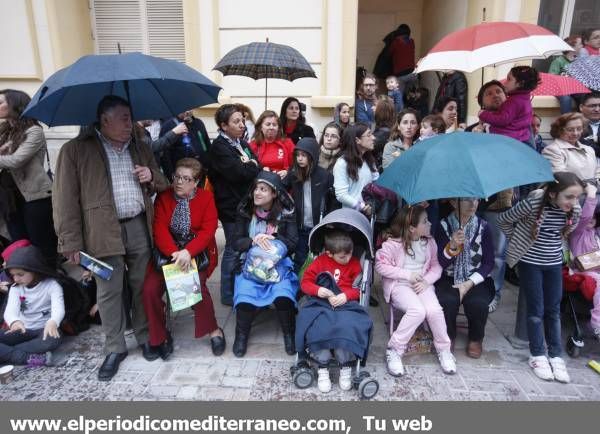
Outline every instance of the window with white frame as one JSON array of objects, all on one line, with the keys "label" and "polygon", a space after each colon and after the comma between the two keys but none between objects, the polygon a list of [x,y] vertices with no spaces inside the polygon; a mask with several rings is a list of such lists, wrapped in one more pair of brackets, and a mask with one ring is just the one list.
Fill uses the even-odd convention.
[{"label": "window with white frame", "polygon": [[183,10],[182,0],[90,0],[92,24],[94,30],[95,48],[97,54],[114,54],[119,52],[119,46],[122,53],[137,51],[147,54],[185,62],[185,48]]}]

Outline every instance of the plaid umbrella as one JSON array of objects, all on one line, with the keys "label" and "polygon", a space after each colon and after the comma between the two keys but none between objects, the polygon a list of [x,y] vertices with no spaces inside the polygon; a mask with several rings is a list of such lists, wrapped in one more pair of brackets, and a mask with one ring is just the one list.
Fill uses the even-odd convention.
[{"label": "plaid umbrella", "polygon": [[272,43],[267,40],[266,42],[255,42],[237,47],[226,54],[213,69],[219,71],[224,75],[237,75],[250,77],[256,80],[265,78],[265,110],[267,98],[267,84],[268,78],[275,78],[293,81],[299,78],[308,77],[316,78],[316,74],[307,60],[295,49],[286,45]]},{"label": "plaid umbrella", "polygon": [[578,80],[589,88],[600,92],[600,73],[598,72],[600,69],[600,56],[588,56],[584,57],[579,57],[565,68],[568,75]]}]

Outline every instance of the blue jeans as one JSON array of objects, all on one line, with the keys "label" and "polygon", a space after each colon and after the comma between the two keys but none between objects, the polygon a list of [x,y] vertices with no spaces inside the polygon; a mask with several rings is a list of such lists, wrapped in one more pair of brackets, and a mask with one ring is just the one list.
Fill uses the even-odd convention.
[{"label": "blue jeans", "polygon": [[295,272],[298,273],[299,272],[307,257],[309,252],[308,240],[310,232],[313,228],[306,228],[302,227],[298,229],[298,240],[295,253],[294,260],[294,264]]},{"label": "blue jeans", "polygon": [[494,267],[490,275],[494,282],[495,290],[495,297],[500,298],[503,285],[506,265],[505,260],[505,254],[507,243],[506,236],[500,229],[497,222],[500,214],[499,212],[489,211],[482,212],[482,216],[487,222],[491,232],[494,248]]},{"label": "blue jeans", "polygon": [[561,341],[560,303],[562,296],[562,265],[545,266],[529,264],[521,261],[518,264],[521,289],[525,291],[527,303],[527,326],[531,356],[538,356],[545,355],[544,342],[545,336],[549,357],[559,357],[562,352]]},{"label": "blue jeans", "polygon": [[233,247],[235,232],[235,222],[222,222],[222,225],[226,242],[222,258],[221,265],[221,303],[227,305],[233,305],[234,279],[234,274],[236,255]]},{"label": "blue jeans", "polygon": [[572,104],[572,99],[570,95],[564,95],[562,96],[557,96],[556,98],[558,99],[560,107],[560,113],[563,114],[573,111]]}]

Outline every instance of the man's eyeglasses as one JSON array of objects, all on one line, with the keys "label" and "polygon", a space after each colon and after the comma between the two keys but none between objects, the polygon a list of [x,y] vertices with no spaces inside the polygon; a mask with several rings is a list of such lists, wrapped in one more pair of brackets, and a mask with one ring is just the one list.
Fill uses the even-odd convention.
[{"label": "man's eyeglasses", "polygon": [[179,183],[177,182],[184,183],[189,183],[195,181],[195,179],[191,177],[187,176],[172,175],[174,176],[172,177],[173,183]]},{"label": "man's eyeglasses", "polygon": [[592,109],[600,109],[600,103],[596,104],[584,104],[584,107]]},{"label": "man's eyeglasses", "polygon": [[374,83],[364,83],[363,85],[366,87],[374,87],[377,85]]}]

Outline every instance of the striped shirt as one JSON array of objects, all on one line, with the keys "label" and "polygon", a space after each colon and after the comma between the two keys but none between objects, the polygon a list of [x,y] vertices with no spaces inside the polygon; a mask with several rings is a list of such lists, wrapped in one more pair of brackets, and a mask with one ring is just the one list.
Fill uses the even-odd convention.
[{"label": "striped shirt", "polygon": [[129,151],[130,141],[120,151],[116,150],[100,132],[97,132],[106,153],[109,165],[113,195],[116,212],[118,219],[132,218],[142,213],[145,209],[144,198],[140,183],[133,172],[134,168],[133,160]]},{"label": "striped shirt", "polygon": [[562,255],[562,233],[567,221],[567,214],[558,207],[545,205],[544,209],[545,217],[540,227],[538,236],[533,244],[521,259],[522,262],[538,265],[561,265],[563,260]]}]

